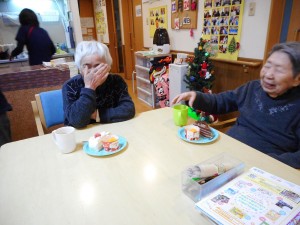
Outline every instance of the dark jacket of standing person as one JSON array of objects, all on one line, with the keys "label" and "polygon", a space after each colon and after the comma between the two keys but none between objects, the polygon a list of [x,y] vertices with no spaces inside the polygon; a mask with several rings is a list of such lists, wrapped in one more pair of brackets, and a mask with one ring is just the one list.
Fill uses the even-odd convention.
[{"label": "dark jacket of standing person", "polygon": [[36,14],[32,10],[25,8],[20,12],[19,17],[19,21],[21,25],[16,36],[17,46],[12,52],[10,58],[11,59],[16,56],[23,52],[24,45],[26,45],[28,51],[29,59],[29,65],[40,65],[43,61],[48,63],[51,59],[53,54],[55,53],[56,49],[53,43],[46,30],[40,27],[39,28],[39,23]]},{"label": "dark jacket of standing person", "polygon": [[11,140],[11,136],[10,123],[9,119],[7,115],[7,111],[11,111],[12,109],[11,105],[8,103],[0,88],[0,147],[4,144],[10,142]]}]

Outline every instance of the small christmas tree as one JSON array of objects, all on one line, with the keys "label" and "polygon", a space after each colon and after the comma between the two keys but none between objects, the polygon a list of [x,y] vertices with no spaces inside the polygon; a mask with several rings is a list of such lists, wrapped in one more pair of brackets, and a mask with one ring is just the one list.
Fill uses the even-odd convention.
[{"label": "small christmas tree", "polygon": [[212,84],[215,79],[214,75],[213,66],[209,58],[210,56],[215,54],[210,43],[204,39],[200,38],[200,42],[198,43],[198,47],[194,49],[194,58],[189,61],[189,65],[187,73],[185,76],[184,82],[188,84],[187,88],[191,90],[200,91],[205,93],[210,92],[211,92]]},{"label": "small christmas tree", "polygon": [[[211,93],[211,89],[215,78],[212,64],[209,57],[215,55],[218,49],[214,49],[210,42],[200,38],[198,45],[198,47],[194,49],[194,57],[189,62],[188,70],[183,81],[188,84],[187,88],[193,91],[199,91],[205,93]],[[189,107],[189,116],[197,120],[207,121],[205,122],[211,123],[217,120],[217,117],[214,115],[208,114],[200,110],[195,110]]]},{"label": "small christmas tree", "polygon": [[228,51],[232,54],[237,50],[237,44],[235,39],[234,36],[233,37],[230,42],[228,47]]}]

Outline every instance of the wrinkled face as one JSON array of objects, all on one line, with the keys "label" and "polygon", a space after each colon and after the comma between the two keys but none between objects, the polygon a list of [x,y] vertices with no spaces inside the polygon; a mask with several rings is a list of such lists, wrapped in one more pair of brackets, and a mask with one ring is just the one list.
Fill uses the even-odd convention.
[{"label": "wrinkled face", "polygon": [[274,98],[279,96],[283,94],[292,87],[297,87],[300,83],[300,73],[294,78],[293,74],[292,65],[289,58],[287,54],[280,52],[275,52],[271,55],[270,55],[260,72],[261,84],[264,91],[267,92],[269,96]]},{"label": "wrinkled face", "polygon": [[102,63],[106,63],[107,62],[98,55],[96,54],[92,54],[94,55],[89,55],[82,58],[81,63],[81,71],[82,71],[86,68],[87,68],[89,72],[91,69],[95,69],[96,67]]}]

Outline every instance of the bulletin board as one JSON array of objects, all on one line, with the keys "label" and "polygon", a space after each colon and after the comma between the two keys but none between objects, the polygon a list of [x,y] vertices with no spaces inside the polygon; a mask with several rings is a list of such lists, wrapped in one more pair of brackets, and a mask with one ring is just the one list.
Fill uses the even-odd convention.
[{"label": "bulletin board", "polygon": [[198,11],[197,0],[176,0],[171,2],[171,28],[174,29],[196,29],[197,27],[197,19]]},{"label": "bulletin board", "polygon": [[217,53],[216,57],[223,59],[237,60],[238,56],[239,49],[243,15],[244,3],[245,0],[204,0],[204,12],[203,16],[204,21],[202,33],[202,37],[207,40],[210,40],[212,51]]}]

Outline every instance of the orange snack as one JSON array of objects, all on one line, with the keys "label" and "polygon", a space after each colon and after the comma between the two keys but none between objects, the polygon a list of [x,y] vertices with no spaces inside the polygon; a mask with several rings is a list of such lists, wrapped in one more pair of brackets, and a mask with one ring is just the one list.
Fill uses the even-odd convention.
[{"label": "orange snack", "polygon": [[109,135],[102,139],[103,143],[103,146],[104,150],[109,151],[115,151],[119,149],[119,140],[118,136],[114,135]]}]

